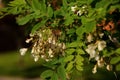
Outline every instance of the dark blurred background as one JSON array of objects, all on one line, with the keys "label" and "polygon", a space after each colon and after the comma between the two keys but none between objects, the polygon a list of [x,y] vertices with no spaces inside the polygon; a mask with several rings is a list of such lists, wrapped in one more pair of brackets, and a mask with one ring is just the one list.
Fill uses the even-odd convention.
[{"label": "dark blurred background", "polygon": [[[4,17],[5,18],[0,19],[0,80],[19,80],[18,78],[16,78],[14,77],[26,78],[29,80],[29,79],[33,80],[37,80],[39,78],[40,74],[41,73],[44,68],[41,65],[41,61],[39,61],[35,63],[30,53],[28,51],[25,56],[21,56],[19,52],[19,49],[23,47],[26,47],[25,41],[27,34],[26,36],[25,32],[26,34],[25,29],[27,27],[23,26],[19,26],[17,25],[15,20],[15,16],[11,15],[8,15]],[[8,5],[6,5],[9,1],[13,1],[11,0],[0,0],[0,9]],[[12,79],[9,78],[13,77]],[[24,79],[20,79],[20,80],[22,80]],[[41,69],[42,67],[42,70]]]}]

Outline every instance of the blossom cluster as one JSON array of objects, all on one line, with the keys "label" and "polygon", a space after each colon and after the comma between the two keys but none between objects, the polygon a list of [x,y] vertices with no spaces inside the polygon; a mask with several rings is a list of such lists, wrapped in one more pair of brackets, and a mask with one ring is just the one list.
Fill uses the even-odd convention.
[{"label": "blossom cluster", "polygon": [[[97,62],[94,67],[92,72],[95,73],[97,72],[97,67],[101,67],[100,68],[104,66],[105,64],[105,62],[103,58],[100,54],[107,46],[107,45],[106,41],[102,39],[104,35],[105,34],[101,32],[97,33],[99,32],[95,32],[93,33],[89,33],[86,38],[87,40],[87,44],[88,42],[87,47],[85,50],[89,55],[90,57],[89,58],[90,60],[93,59],[97,61]],[[100,38],[97,38],[98,37]]]},{"label": "blossom cluster", "polygon": [[[64,43],[59,42],[57,38],[54,34],[51,29],[45,29],[41,30],[41,29],[37,31],[33,34],[30,34],[30,38],[26,40],[26,43],[30,43],[31,41],[32,45],[32,48],[31,53],[34,58],[35,63],[37,61],[38,61],[39,58],[41,58],[45,60],[45,61],[49,61],[50,60],[56,56],[60,55],[64,55],[64,52],[65,48],[66,48]],[[22,55],[24,55],[27,50],[27,48],[24,48],[20,49],[21,56]]]},{"label": "blossom cluster", "polygon": [[87,8],[88,10],[88,6],[86,5],[80,6],[80,7],[76,5],[71,7],[71,11],[78,15],[79,16],[84,15],[82,14],[87,14],[88,12]]}]

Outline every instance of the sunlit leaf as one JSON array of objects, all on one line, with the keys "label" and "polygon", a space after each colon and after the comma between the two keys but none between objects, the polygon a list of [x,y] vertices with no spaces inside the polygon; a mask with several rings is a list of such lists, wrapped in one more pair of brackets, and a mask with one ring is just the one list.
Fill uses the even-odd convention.
[{"label": "sunlit leaf", "polygon": [[84,54],[86,53],[82,50],[84,49],[78,49],[75,51],[79,54]]},{"label": "sunlit leaf", "polygon": [[67,72],[71,71],[73,67],[73,63],[74,63],[72,60],[71,62],[67,64],[66,70]]},{"label": "sunlit leaf", "polygon": [[84,58],[82,56],[78,55],[76,55],[76,59],[75,57],[76,63],[78,65],[83,65]]},{"label": "sunlit leaf", "polygon": [[66,52],[67,54],[71,54],[75,52],[75,49],[74,49],[70,48],[72,49],[67,49]]},{"label": "sunlit leaf", "polygon": [[78,47],[79,43],[76,41],[74,42],[73,42],[67,45],[67,47]]},{"label": "sunlit leaf", "polygon": [[79,71],[82,71],[83,69],[83,67],[79,65],[76,65],[76,69]]},{"label": "sunlit leaf", "polygon": [[71,61],[74,57],[74,55],[70,55],[66,57],[65,56],[64,62],[68,62]]},{"label": "sunlit leaf", "polygon": [[10,1],[10,3],[8,5],[12,7],[21,5],[26,4],[25,0],[12,0],[14,1]]}]

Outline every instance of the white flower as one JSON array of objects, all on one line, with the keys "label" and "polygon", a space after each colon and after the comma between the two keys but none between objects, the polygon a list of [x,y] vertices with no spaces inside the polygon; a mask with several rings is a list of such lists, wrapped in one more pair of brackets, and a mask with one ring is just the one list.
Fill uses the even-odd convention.
[{"label": "white flower", "polygon": [[113,70],[112,69],[112,64],[111,66],[110,64],[106,66],[106,69],[109,71]]},{"label": "white flower", "polygon": [[106,42],[104,41],[98,41],[98,50],[101,51],[106,47]]},{"label": "white flower", "polygon": [[99,33],[100,38],[102,38],[104,35],[104,33]]},{"label": "white flower", "polygon": [[41,58],[45,58],[45,55],[41,55]]},{"label": "white flower", "polygon": [[83,11],[79,10],[77,13],[78,16],[81,16],[83,13]]},{"label": "white flower", "polygon": [[24,42],[28,43],[34,39],[32,38],[28,39]]},{"label": "white flower", "polygon": [[49,59],[45,59],[46,62],[51,61]]},{"label": "white flower", "polygon": [[62,49],[66,49],[66,47],[64,43],[62,45]]},{"label": "white flower", "polygon": [[50,48],[48,52],[49,56],[51,56],[53,52],[52,49],[51,50]]},{"label": "white flower", "polygon": [[94,72],[94,75],[97,71],[97,65],[95,65],[92,71],[93,74]]},{"label": "white flower", "polygon": [[52,38],[50,38],[52,37],[48,38],[48,43],[52,43]]},{"label": "white flower", "polygon": [[100,58],[100,57],[98,52],[96,56],[95,55],[95,59],[97,62]]},{"label": "white flower", "polygon": [[54,55],[50,55],[51,58],[55,56]]},{"label": "white flower", "polygon": [[55,46],[56,42],[54,38],[52,41],[52,45],[53,43]]},{"label": "white flower", "polygon": [[95,52],[97,51],[95,50],[97,47],[97,45],[93,44],[89,44],[87,50],[86,48],[86,52],[90,55],[90,59],[92,58],[96,58],[94,59],[97,60],[99,59],[99,52]]},{"label": "white flower", "polygon": [[24,53],[26,53],[28,49],[26,48],[21,48],[19,51],[22,56],[26,54]]},{"label": "white flower", "polygon": [[98,67],[101,67],[99,68],[104,67],[104,63],[105,65],[103,58],[102,58],[98,60],[97,63]]},{"label": "white flower", "polygon": [[84,9],[87,8],[87,5],[85,5],[81,7]]},{"label": "white flower", "polygon": [[34,56],[34,61],[37,62],[39,58],[38,56]]},{"label": "white flower", "polygon": [[58,47],[62,47],[62,44],[60,43],[59,42]]},{"label": "white flower", "polygon": [[89,42],[93,41],[93,37],[92,34],[89,34],[87,37],[87,41]]},{"label": "white flower", "polygon": [[90,53],[95,53],[95,50],[97,46],[93,44],[89,44],[87,50],[86,48],[87,53],[92,54]]},{"label": "white flower", "polygon": [[95,57],[96,55],[96,51],[93,49],[86,49],[86,53],[87,51],[90,56],[90,59]]},{"label": "white flower", "polygon": [[72,6],[71,9],[71,11],[75,12],[77,7],[78,6]]},{"label": "white flower", "polygon": [[40,39],[42,36],[42,34],[40,32],[39,35]]}]

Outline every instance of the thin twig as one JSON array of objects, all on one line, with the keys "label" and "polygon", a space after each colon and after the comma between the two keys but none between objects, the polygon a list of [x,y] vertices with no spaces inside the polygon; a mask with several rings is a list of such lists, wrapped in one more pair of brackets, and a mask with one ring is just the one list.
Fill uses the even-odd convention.
[{"label": "thin twig", "polygon": [[114,70],[113,74],[114,73],[116,80],[120,80],[119,79],[116,72]]}]

